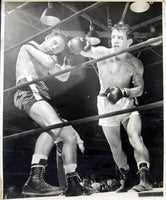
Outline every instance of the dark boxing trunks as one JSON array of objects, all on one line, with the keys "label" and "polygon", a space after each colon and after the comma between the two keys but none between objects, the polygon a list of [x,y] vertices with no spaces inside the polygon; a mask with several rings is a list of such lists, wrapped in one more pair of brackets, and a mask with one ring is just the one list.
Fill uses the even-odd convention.
[{"label": "dark boxing trunks", "polygon": [[[28,113],[29,110],[34,103],[38,101],[43,100],[51,99],[48,93],[48,89],[49,90],[47,86],[43,81],[39,81],[39,82],[34,83],[17,90],[17,91],[14,95],[14,103],[16,107],[20,110],[24,111],[24,112]],[[26,77],[21,79],[17,82],[17,85],[21,85],[28,82],[37,79],[35,78],[30,77]]]}]

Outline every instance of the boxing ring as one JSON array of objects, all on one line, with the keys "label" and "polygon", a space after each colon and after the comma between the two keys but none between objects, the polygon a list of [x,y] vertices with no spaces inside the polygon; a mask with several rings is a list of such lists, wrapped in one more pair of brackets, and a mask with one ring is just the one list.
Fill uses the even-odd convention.
[{"label": "boxing ring", "polygon": [[[91,122],[96,121],[102,118],[119,115],[130,112],[137,111],[142,112],[142,111],[154,109],[163,107],[163,100],[155,102],[138,106],[134,108],[130,108],[100,115],[95,115],[65,122],[51,125],[46,127],[38,128],[30,130],[17,133],[3,137],[4,141],[11,140],[26,136],[37,134],[53,129],[67,126],[71,125],[73,126],[87,123]],[[150,39],[146,41],[133,45],[128,48],[110,54],[106,56],[100,57],[97,59],[90,60],[77,65],[72,66],[69,68],[52,74],[42,78],[36,79],[38,80],[31,81],[22,85],[16,86],[11,87],[4,90],[4,95],[9,92],[13,91],[12,92],[31,84],[35,83],[39,81],[45,81],[53,78],[64,73],[69,72],[75,69],[80,68],[85,68],[90,65],[92,65],[100,61],[128,52],[130,52],[160,41],[162,41],[162,36],[158,36],[158,37]],[[36,199],[46,199],[51,200],[56,198],[57,200],[66,199],[92,200],[96,200],[102,198],[106,200],[109,199],[116,200],[114,199],[123,200],[130,198],[136,199],[141,196],[141,193],[139,194],[133,191],[129,191],[126,193],[117,194],[116,192],[96,193],[89,196],[67,197],[61,196],[51,197],[47,197],[33,198]],[[80,16],[89,11],[103,4],[104,3],[98,2],[90,6],[75,13],[67,18],[64,19],[56,25],[48,28],[25,40],[11,47],[4,51],[4,53],[11,51],[11,50],[20,46],[42,34],[43,34],[55,28],[56,28],[74,18]],[[162,189],[154,188],[153,191],[153,195],[158,194],[155,198],[157,200],[161,198]],[[143,194],[141,198],[147,200],[152,198],[147,193]],[[124,12],[123,15],[124,18]]]},{"label": "boxing ring", "polygon": [[[57,124],[52,125],[50,126],[37,129],[23,132],[24,133],[20,133],[9,136],[5,136],[4,139],[16,138],[21,136],[23,135],[27,135],[35,133],[41,133],[41,132],[50,130],[54,128],[58,128],[70,125],[75,125],[83,123],[85,123],[97,120],[101,118],[103,118],[118,115],[130,112],[137,111],[149,110],[150,109],[161,107],[163,106],[163,101],[158,101],[160,102],[156,102],[142,106],[137,106],[136,108],[132,108],[123,110],[116,111],[114,112],[101,115],[93,116],[81,119],[70,121],[72,122],[65,122]],[[7,92],[16,90],[22,88],[26,86],[34,83],[38,81],[44,81],[46,80],[62,74],[73,70],[74,69],[79,67],[80,68],[88,66],[100,61],[119,55],[128,51],[129,52],[142,47],[162,40],[162,36],[159,36],[159,37],[134,45],[130,47],[116,52],[99,58],[97,59],[91,60],[75,66],[73,66],[69,68],[58,72],[52,73],[52,74],[45,77],[34,80],[27,83],[4,90],[5,94]]]}]

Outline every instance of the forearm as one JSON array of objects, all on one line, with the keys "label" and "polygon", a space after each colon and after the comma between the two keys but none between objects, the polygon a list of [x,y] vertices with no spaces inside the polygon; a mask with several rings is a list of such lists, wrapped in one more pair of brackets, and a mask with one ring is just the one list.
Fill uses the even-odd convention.
[{"label": "forearm", "polygon": [[28,45],[24,45],[24,50],[27,51],[28,54],[32,57],[39,63],[43,66],[49,69],[53,68],[53,67],[56,63],[56,61],[52,58],[53,57],[37,49],[32,46]]},{"label": "forearm", "polygon": [[80,52],[81,55],[85,57],[93,58],[94,59],[99,57],[100,55],[101,57],[100,48],[91,46],[91,47],[88,51],[84,51],[84,50]]},{"label": "forearm", "polygon": [[143,86],[136,86],[138,87],[129,88],[125,88],[121,89],[124,90],[124,96],[126,96],[132,98],[138,97],[142,95],[143,91]]},{"label": "forearm", "polygon": [[68,46],[69,51],[73,54],[78,55],[76,54],[80,54],[85,57],[96,58],[97,58],[103,54],[103,50],[105,53],[106,49],[105,51],[106,48],[101,46],[96,47],[92,46],[91,45],[88,40],[85,39],[87,38],[81,37],[76,37],[74,38],[73,38],[69,41],[67,46]]},{"label": "forearm", "polygon": [[124,91],[126,91],[126,94],[130,97],[132,98],[141,96],[143,92],[144,88],[144,82],[142,76],[143,75],[139,73],[135,73],[132,78],[132,80],[133,86],[131,88],[127,88],[125,89],[124,87]]}]

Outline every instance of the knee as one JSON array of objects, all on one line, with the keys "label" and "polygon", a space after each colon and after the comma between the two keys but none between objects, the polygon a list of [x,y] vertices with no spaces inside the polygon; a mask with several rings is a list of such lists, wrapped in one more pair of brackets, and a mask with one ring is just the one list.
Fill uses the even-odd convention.
[{"label": "knee", "polygon": [[63,131],[62,129],[62,133],[61,136],[63,140],[65,143],[76,144],[77,142],[77,137],[74,131],[71,129],[67,127],[66,128],[65,127]]},{"label": "knee", "polygon": [[[45,120],[42,122],[42,126],[46,127],[49,126],[57,124],[63,122],[57,118],[55,119],[49,119]],[[61,128],[53,128],[55,129],[51,129],[51,131],[54,135],[55,133],[55,137],[61,130]]]}]

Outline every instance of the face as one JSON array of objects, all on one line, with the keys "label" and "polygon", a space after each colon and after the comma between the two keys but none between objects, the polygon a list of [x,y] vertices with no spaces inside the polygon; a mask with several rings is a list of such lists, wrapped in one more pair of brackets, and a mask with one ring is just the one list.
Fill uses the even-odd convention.
[{"label": "face", "polygon": [[114,29],[112,32],[111,38],[112,48],[116,51],[124,49],[128,47],[129,47],[132,42],[132,40],[131,39],[127,39],[127,36],[125,32],[123,31]]},{"label": "face", "polygon": [[59,35],[55,35],[57,36],[47,36],[44,42],[43,41],[43,45],[42,50],[46,53],[50,55],[57,54],[64,50],[65,46],[65,42],[63,38]]}]

